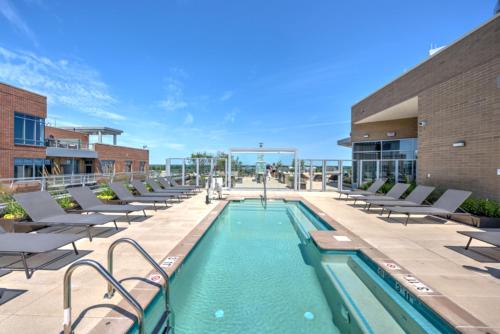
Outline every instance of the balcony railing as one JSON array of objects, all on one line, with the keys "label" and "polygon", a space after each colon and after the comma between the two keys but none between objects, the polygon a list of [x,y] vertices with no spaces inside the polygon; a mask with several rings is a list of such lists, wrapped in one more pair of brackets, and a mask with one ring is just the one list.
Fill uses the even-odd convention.
[{"label": "balcony railing", "polygon": [[52,147],[69,149],[82,150],[94,150],[94,146],[92,144],[84,143],[83,143],[79,141],[64,139],[46,139],[45,144],[46,147]]}]

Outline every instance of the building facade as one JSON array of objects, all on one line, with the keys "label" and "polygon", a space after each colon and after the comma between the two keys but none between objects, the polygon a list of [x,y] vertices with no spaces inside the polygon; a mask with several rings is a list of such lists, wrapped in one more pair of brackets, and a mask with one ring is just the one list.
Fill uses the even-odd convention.
[{"label": "building facade", "polygon": [[438,52],[393,81],[352,106],[351,115],[352,119],[350,139],[339,140],[339,144],[353,146],[353,160],[369,160],[353,164],[357,170],[356,178],[362,182],[378,176],[401,180],[415,177],[418,183],[441,187],[471,190],[475,196],[500,200],[500,16],[498,13],[489,21]]},{"label": "building facade", "polygon": [[[0,178],[26,178],[50,175],[104,173],[134,172],[147,171],[149,166],[149,150],[117,146],[117,137],[123,131],[104,127],[59,128],[48,126],[44,123],[47,115],[47,97],[5,84],[0,83]],[[102,135],[112,135],[114,145],[102,144]],[[90,134],[99,134],[97,143],[90,143]]]}]

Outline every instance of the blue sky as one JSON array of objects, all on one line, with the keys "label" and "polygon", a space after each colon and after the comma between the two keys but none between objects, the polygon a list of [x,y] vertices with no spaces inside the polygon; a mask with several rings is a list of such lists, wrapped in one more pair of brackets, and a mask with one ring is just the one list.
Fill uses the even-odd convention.
[{"label": "blue sky", "polygon": [[184,157],[195,151],[227,151],[228,147],[255,146],[262,141],[266,147],[296,147],[303,158],[349,158],[350,150],[336,146],[336,141],[349,135],[350,108],[354,103],[426,58],[431,44],[439,46],[448,44],[490,18],[495,0],[347,1],[260,1],[202,1],[188,0],[166,1],[134,1],[0,0],[0,81],[33,90],[49,97],[48,121],[61,126],[86,125],[104,125],[125,130],[118,143],[136,147],[149,146],[152,162],[163,162],[165,157]]}]

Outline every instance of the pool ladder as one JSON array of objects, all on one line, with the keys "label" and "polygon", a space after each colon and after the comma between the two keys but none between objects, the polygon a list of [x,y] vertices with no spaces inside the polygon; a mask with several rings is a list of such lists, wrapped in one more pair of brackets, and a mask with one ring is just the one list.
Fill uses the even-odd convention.
[{"label": "pool ladder", "polygon": [[85,259],[75,262],[69,266],[64,276],[63,297],[64,312],[63,331],[64,334],[73,334],[71,316],[71,280],[73,272],[79,267],[86,266],[93,268],[107,281],[107,291],[104,298],[111,298],[117,292],[130,304],[136,313],[138,329],[139,334],[145,334],[144,329],[144,309],[137,301],[122,285],[113,275],[113,258],[114,250],[120,243],[126,243],[130,245],[140,253],[146,261],[150,263],[155,270],[162,276],[165,282],[164,293],[166,316],[166,327],[163,333],[166,334],[173,333],[173,314],[170,309],[169,296],[169,276],[139,244],[135,240],[128,238],[122,238],[113,242],[108,249],[107,257],[108,263],[108,267],[107,271],[98,261]]}]

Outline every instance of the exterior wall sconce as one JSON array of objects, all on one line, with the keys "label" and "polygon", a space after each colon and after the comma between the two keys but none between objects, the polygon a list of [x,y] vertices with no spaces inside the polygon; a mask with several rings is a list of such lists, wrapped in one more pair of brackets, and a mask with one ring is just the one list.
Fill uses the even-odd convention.
[{"label": "exterior wall sconce", "polygon": [[369,134],[363,134],[363,138],[369,138]]},{"label": "exterior wall sconce", "polygon": [[387,137],[395,137],[396,136],[396,132],[388,132],[386,133]]},{"label": "exterior wall sconce", "polygon": [[428,122],[427,120],[421,120],[423,121],[419,121],[418,124],[419,126],[423,127],[427,126]]},{"label": "exterior wall sconce", "polygon": [[452,146],[455,147],[464,147],[465,145],[465,141],[461,140],[463,141],[458,141],[453,143]]}]

